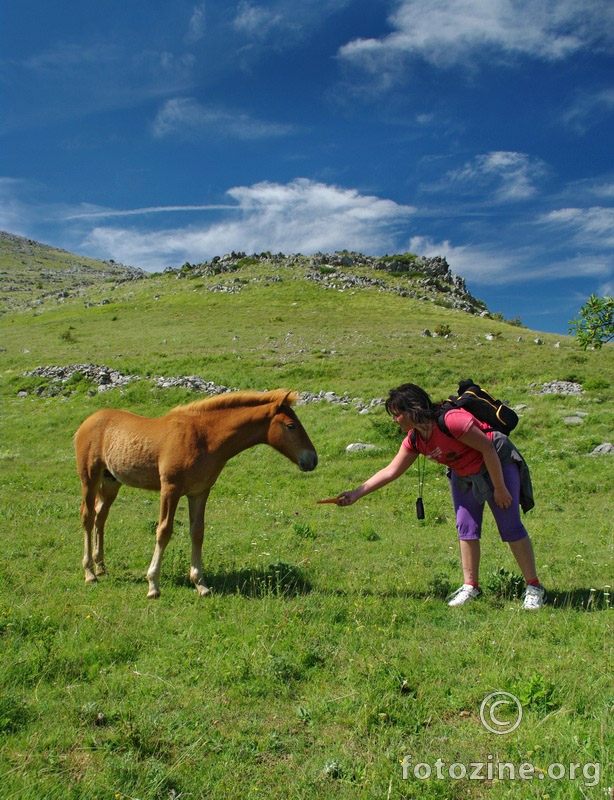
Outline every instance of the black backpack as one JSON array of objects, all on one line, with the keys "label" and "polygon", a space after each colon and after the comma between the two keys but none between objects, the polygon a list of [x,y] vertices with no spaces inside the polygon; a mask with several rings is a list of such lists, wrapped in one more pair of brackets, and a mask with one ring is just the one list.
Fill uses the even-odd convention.
[{"label": "black backpack", "polygon": [[[450,396],[442,405],[440,413],[436,420],[439,429],[449,437],[450,433],[445,423],[445,415],[450,409],[461,408],[469,412],[479,420],[489,425],[488,431],[498,431],[509,435],[518,423],[518,415],[501,401],[494,398],[470,378],[459,383],[458,394]],[[411,443],[415,447],[416,430],[411,434]]]}]

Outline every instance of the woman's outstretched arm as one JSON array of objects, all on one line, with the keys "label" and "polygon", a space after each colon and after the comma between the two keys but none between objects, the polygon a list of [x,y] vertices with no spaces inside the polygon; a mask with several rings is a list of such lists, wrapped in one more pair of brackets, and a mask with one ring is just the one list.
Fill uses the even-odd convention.
[{"label": "woman's outstretched arm", "polygon": [[388,465],[377,472],[355,489],[343,492],[338,495],[338,504],[344,506],[348,506],[352,504],[369,493],[373,492],[400,477],[415,461],[419,453],[410,451],[402,444],[395,458]]}]

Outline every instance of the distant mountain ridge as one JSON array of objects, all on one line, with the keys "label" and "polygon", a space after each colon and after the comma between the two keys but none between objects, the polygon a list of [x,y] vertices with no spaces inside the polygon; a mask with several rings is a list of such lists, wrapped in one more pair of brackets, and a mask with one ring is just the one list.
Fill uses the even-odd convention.
[{"label": "distant mountain ridge", "polygon": [[[260,273],[264,267],[297,272],[297,277],[316,282],[324,288],[346,291],[369,289],[393,292],[399,296],[428,301],[472,314],[489,314],[485,304],[470,294],[462,277],[453,274],[445,258],[439,257],[430,258],[408,253],[375,257],[348,251],[342,251],[331,254],[317,253],[311,256],[262,253],[249,256],[241,252],[227,254],[199,264],[186,263],[180,268],[170,267],[164,272],[175,274],[178,279],[192,279],[204,276],[220,275],[219,291],[237,293],[250,280],[262,280]],[[88,290],[109,283],[115,284],[148,278],[150,274],[141,269],[78,255],[10,233],[0,231],[0,313],[26,307],[36,308],[48,300],[87,295]],[[242,279],[235,277],[240,271]]]}]

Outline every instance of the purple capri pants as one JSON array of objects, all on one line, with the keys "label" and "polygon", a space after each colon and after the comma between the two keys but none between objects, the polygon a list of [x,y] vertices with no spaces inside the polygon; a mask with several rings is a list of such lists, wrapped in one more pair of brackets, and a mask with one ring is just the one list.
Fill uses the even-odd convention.
[{"label": "purple capri pants", "polygon": [[[493,514],[502,541],[509,542],[517,541],[527,536],[527,532],[521,521],[519,501],[520,493],[520,472],[517,464],[512,462],[502,466],[505,484],[512,497],[512,502],[509,508],[503,509],[496,505],[492,496],[487,501]],[[464,491],[459,485],[456,475],[452,472],[450,478],[450,483],[459,539],[464,540],[480,539],[484,506],[475,497],[471,489]]]}]

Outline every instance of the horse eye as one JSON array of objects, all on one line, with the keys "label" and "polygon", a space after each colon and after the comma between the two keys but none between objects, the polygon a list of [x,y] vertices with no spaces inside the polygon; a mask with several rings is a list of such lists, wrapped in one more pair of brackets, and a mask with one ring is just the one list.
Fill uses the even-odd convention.
[{"label": "horse eye", "polygon": [[286,426],[287,429],[292,430],[296,429],[296,424],[294,423],[287,423]]}]

